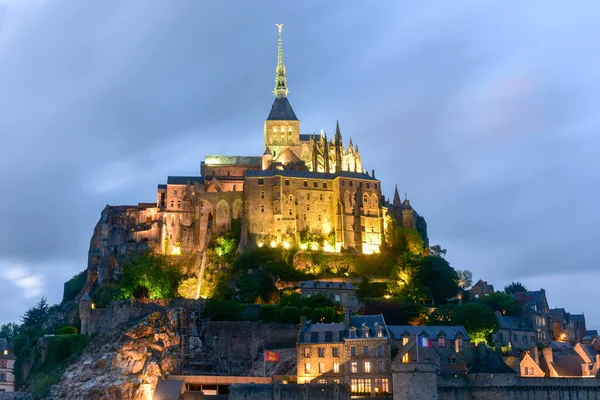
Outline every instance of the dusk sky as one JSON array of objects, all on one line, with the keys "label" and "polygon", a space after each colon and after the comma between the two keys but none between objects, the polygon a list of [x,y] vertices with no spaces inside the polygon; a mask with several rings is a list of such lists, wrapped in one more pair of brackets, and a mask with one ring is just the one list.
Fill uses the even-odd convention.
[{"label": "dusk sky", "polygon": [[13,322],[44,295],[54,304],[61,301],[64,282],[86,268],[89,241],[104,206],[156,201],[156,184],[165,183],[168,175],[197,175],[205,154],[261,155],[263,151],[263,124],[273,100],[277,42],[276,23],[283,23],[283,42],[290,101],[301,123],[302,134],[324,131],[332,136],[338,119],[344,139],[358,143],[365,169],[375,169],[386,196],[392,197],[395,184],[428,223],[430,243],[442,245],[453,268],[472,270],[475,281],[482,278],[500,290],[511,281],[520,281],[530,289],[545,288],[550,305],[586,315],[588,329],[600,329],[598,290],[600,272],[594,248],[600,238],[600,55],[596,41],[600,35],[600,3],[596,1],[261,1],[210,1],[192,0],[62,1],[0,0],[0,298],[0,323]]}]

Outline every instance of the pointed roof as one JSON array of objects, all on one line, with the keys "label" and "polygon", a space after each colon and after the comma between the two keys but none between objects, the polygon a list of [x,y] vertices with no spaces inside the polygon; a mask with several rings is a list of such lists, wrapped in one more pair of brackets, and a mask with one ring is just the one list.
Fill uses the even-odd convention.
[{"label": "pointed roof", "polygon": [[272,153],[269,148],[270,147],[266,147],[264,152],[263,155],[272,155]]},{"label": "pointed roof", "polygon": [[288,97],[280,97],[275,99],[268,117],[267,116],[267,120],[298,120],[287,98]]},{"label": "pointed roof", "polygon": [[393,201],[393,206],[395,207],[399,207],[402,203],[401,199],[400,198],[397,186],[396,184],[395,189]]},{"label": "pointed roof", "polygon": [[84,295],[81,297],[81,301],[92,301],[92,299],[87,291],[86,291]]}]

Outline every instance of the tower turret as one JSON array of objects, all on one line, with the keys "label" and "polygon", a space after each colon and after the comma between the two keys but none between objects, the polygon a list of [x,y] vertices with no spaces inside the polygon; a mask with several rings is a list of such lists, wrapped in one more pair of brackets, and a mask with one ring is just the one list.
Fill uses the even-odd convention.
[{"label": "tower turret", "polygon": [[341,149],[342,145],[342,137],[339,125],[339,121],[336,121],[336,132],[334,137],[335,157],[335,172],[337,173],[341,172],[342,163],[342,159],[341,155],[342,155]]}]

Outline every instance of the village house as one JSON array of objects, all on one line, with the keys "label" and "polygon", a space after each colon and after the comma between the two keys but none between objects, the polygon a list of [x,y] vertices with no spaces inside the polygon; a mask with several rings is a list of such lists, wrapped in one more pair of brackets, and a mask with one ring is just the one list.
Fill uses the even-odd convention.
[{"label": "village house", "polygon": [[500,315],[502,314],[499,312],[496,313],[499,324],[499,329],[493,334],[493,342],[503,347],[509,347],[518,350],[526,350],[537,346],[538,340],[537,330],[530,325],[528,325],[524,319],[520,317]]},{"label": "village house", "polygon": [[466,372],[466,367],[470,362],[471,358],[470,345],[470,337],[463,326],[408,326],[388,326],[393,338],[394,346],[400,350],[395,358],[404,363],[415,362],[431,362],[440,365],[440,373],[452,375]]},{"label": "village house", "polygon": [[391,393],[391,338],[384,319],[381,315],[361,316],[351,316],[346,313],[346,321],[342,323],[314,324],[303,319],[297,340],[297,383],[345,383],[349,384],[353,393],[369,394],[373,396],[384,393]]},{"label": "village house", "polygon": [[518,302],[521,309],[521,313],[525,322],[526,326],[531,327],[537,331],[537,342],[541,344],[547,344],[551,341],[552,335],[552,331],[549,324],[550,311],[544,288],[537,291],[533,291],[519,292],[514,295]]},{"label": "village house", "polygon": [[352,283],[348,282],[313,280],[311,281],[304,281],[300,282],[300,289],[302,297],[310,297],[316,295],[323,295],[335,302],[340,304],[345,310],[350,310],[355,313],[360,307],[357,295],[357,288]]},{"label": "village house", "polygon": [[493,285],[490,285],[486,282],[480,279],[476,284],[471,287],[470,291],[472,295],[475,299],[478,299],[486,295],[494,293],[494,289]]},{"label": "village house", "polygon": [[16,358],[12,350],[9,348],[7,339],[0,338],[0,392],[14,392],[14,387],[15,377],[13,371]]}]

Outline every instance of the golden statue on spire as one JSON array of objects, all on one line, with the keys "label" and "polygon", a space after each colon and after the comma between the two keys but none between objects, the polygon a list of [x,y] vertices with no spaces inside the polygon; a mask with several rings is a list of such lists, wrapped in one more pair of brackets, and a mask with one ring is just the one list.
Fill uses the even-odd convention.
[{"label": "golden statue on spire", "polygon": [[273,92],[275,94],[276,98],[287,97],[288,92],[286,78],[286,72],[283,60],[282,37],[282,30],[283,24],[276,24],[279,33],[278,40],[278,61],[277,65],[276,72],[275,88]]}]

